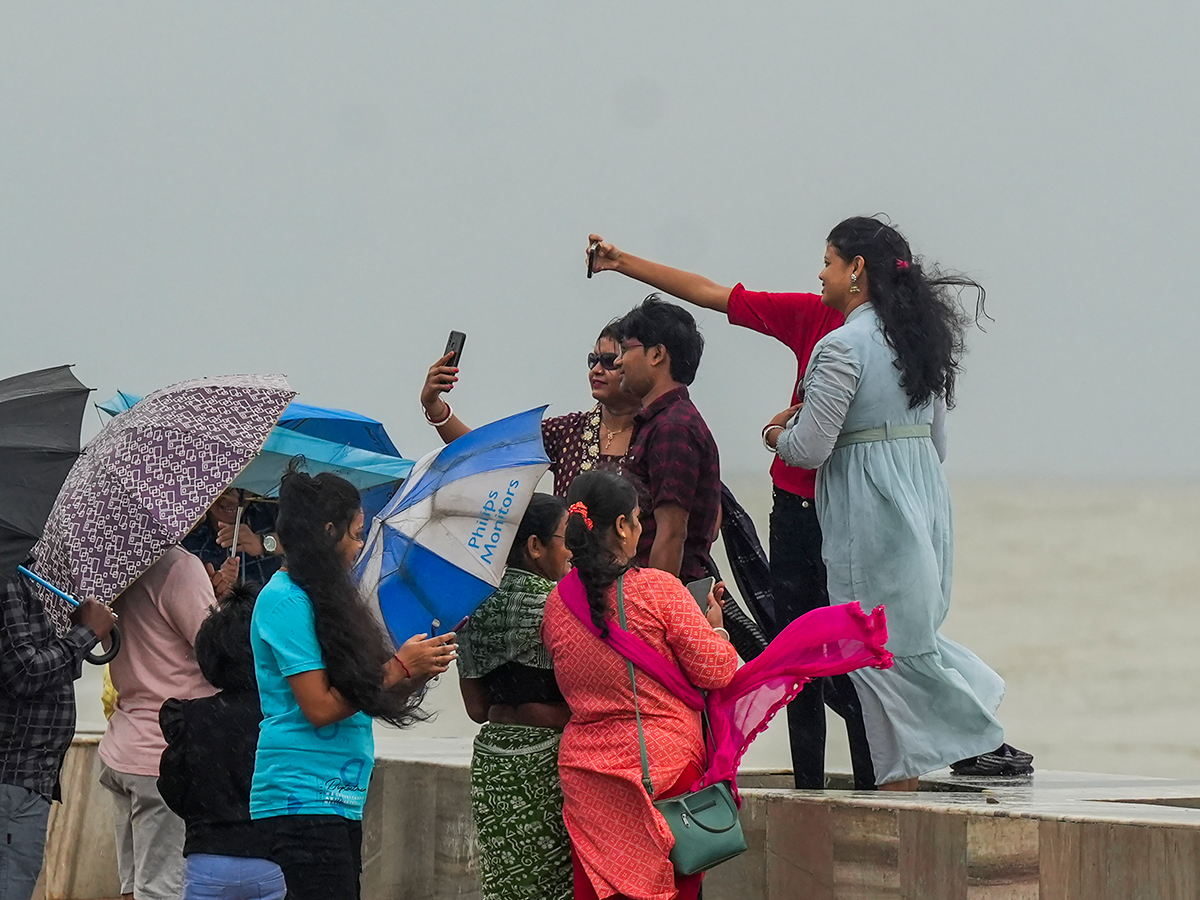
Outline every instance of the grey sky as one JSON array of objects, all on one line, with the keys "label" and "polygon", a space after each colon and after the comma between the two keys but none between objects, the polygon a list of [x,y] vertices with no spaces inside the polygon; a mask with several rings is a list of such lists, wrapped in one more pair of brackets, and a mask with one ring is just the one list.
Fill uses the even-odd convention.
[{"label": "grey sky", "polygon": [[[951,416],[951,471],[963,475],[1200,476],[1196,283],[1200,60],[1194,52],[1200,9],[1196,4],[917,3],[61,4],[6,2],[0,9],[0,350],[3,375],[68,361],[101,398],[209,373],[283,371],[306,401],[353,407],[383,419],[402,450],[415,457],[437,444],[415,401],[422,377],[453,327],[469,333],[456,409],[474,423],[548,401],[560,413],[588,402],[583,358],[597,329],[646,293],[611,273],[586,282],[581,263],[586,234],[595,229],[627,250],[757,289],[816,290],[824,234],[845,215],[886,211],[922,253],[984,281],[995,323],[973,336],[958,410]],[[794,366],[784,347],[701,314],[708,347],[694,393],[718,439],[727,471],[766,470],[757,430],[787,402]]]}]

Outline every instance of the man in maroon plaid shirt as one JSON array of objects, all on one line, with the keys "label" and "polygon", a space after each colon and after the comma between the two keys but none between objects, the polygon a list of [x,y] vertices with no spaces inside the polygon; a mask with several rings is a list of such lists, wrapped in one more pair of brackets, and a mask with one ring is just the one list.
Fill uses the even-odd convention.
[{"label": "man in maroon plaid shirt", "polygon": [[643,408],[635,417],[626,473],[639,488],[643,530],[634,564],[656,568],[678,575],[685,583],[713,574],[714,568],[708,553],[717,531],[721,498],[718,449],[706,423],[690,399],[688,389],[696,375],[704,344],[691,313],[652,294],[623,318],[619,324],[621,356],[617,359],[624,388],[642,399]]}]

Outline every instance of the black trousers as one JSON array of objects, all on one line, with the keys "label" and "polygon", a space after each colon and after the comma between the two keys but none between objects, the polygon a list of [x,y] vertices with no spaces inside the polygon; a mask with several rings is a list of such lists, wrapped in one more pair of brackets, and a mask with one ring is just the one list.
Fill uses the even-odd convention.
[{"label": "black trousers", "polygon": [[271,859],[281,867],[287,886],[287,900],[359,900],[360,888],[362,829],[361,822],[334,815],[296,815],[273,817],[262,820],[273,832]]},{"label": "black trousers", "polygon": [[[778,630],[810,610],[829,604],[826,569],[821,556],[821,534],[814,501],[775,487],[770,518],[770,571]],[[848,675],[812,680],[788,706],[787,715],[795,783],[797,788],[822,789],[824,785],[826,728],[825,709],[826,704],[846,722],[856,790],[874,790],[876,786],[859,698]]]}]

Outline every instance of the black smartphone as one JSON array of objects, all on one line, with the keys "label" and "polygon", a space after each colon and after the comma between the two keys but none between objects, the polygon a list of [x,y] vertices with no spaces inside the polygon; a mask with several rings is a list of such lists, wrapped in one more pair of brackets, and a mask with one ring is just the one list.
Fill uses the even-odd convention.
[{"label": "black smartphone", "polygon": [[707,614],[708,608],[708,597],[714,588],[716,579],[710,576],[688,583],[686,586],[693,596],[703,613]]},{"label": "black smartphone", "polygon": [[589,245],[587,257],[587,278],[592,278],[594,274],[595,268],[594,270],[595,259],[598,243],[594,242]]},{"label": "black smartphone", "polygon": [[460,365],[462,352],[465,344],[466,336],[463,332],[452,330],[449,335],[445,350],[443,355],[453,353],[453,356],[447,361],[446,365],[453,367],[457,367]]}]

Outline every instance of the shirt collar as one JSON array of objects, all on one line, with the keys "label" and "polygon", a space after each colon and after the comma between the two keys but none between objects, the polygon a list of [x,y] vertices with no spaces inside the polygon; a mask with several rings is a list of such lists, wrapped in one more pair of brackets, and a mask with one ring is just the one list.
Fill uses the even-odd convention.
[{"label": "shirt collar", "polygon": [[855,308],[845,319],[845,323],[848,323],[862,314],[867,310],[873,310],[873,304],[869,301],[868,301]]},{"label": "shirt collar", "polygon": [[635,422],[645,423],[669,407],[676,403],[690,399],[688,388],[683,385],[662,395],[648,406],[639,411],[635,416]]}]

